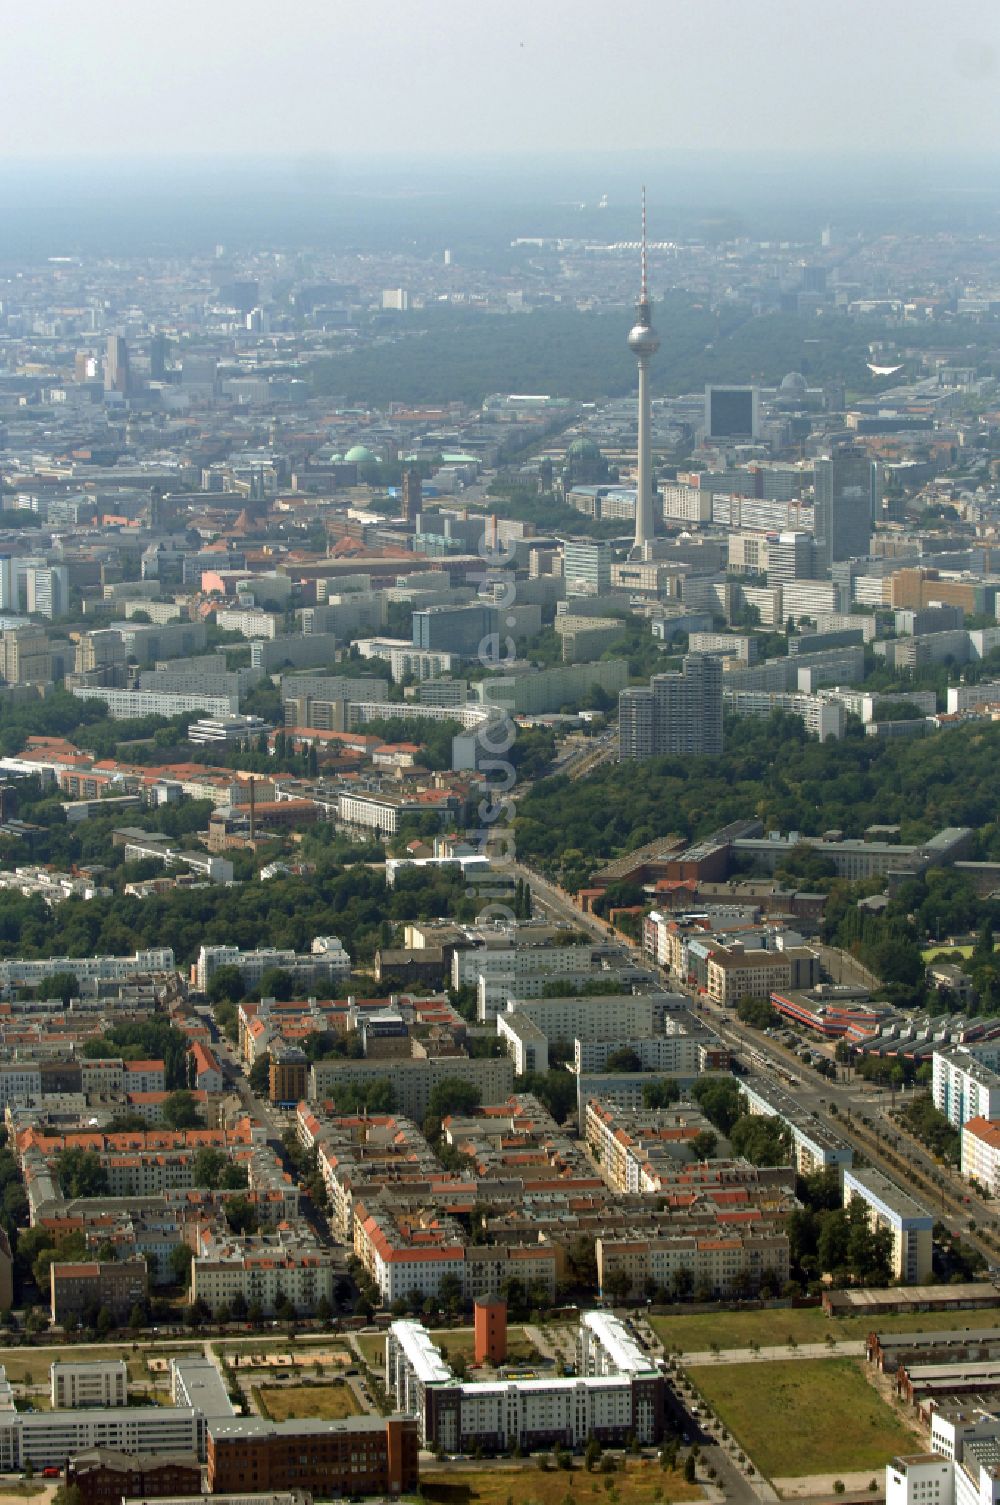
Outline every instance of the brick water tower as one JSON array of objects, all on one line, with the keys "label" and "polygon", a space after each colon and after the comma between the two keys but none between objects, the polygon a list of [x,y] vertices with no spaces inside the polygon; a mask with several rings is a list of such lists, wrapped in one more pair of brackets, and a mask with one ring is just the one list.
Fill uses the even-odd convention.
[{"label": "brick water tower", "polygon": [[504,1300],[490,1296],[476,1299],[474,1311],[474,1361],[477,1366],[488,1363],[494,1367],[502,1365],[507,1359],[507,1306]]}]

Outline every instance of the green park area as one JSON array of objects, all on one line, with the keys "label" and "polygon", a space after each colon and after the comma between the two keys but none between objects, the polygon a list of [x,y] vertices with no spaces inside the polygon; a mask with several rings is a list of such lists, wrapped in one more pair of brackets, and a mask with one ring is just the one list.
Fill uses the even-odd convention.
[{"label": "green park area", "polygon": [[350,1386],[345,1381],[336,1381],[332,1383],[259,1387],[254,1392],[261,1414],[276,1422],[292,1419],[309,1418],[337,1420],[359,1413],[361,1408]]},{"label": "green park area", "polygon": [[873,1313],[847,1318],[831,1318],[820,1308],[690,1312],[681,1306],[671,1313],[650,1318],[651,1325],[667,1350],[687,1354],[709,1351],[714,1343],[721,1350],[744,1348],[825,1343],[828,1337],[837,1340],[863,1340],[872,1329],[883,1332],[950,1330],[954,1328],[992,1328],[1000,1326],[1000,1307],[980,1310],[892,1313],[881,1316]]},{"label": "green park area", "polygon": [[697,1370],[696,1386],[755,1465],[767,1478],[815,1475],[881,1468],[896,1453],[914,1448],[914,1436],[866,1381],[859,1363],[849,1359],[791,1360],[768,1363],[765,1370],[757,1363],[722,1364]]},{"label": "green park area", "polygon": [[[608,1475],[588,1473],[578,1466],[569,1473],[555,1469],[543,1472],[535,1467],[512,1467],[492,1464],[481,1470],[421,1470],[421,1499],[431,1505],[513,1505],[562,1505],[569,1497],[578,1505],[589,1500],[596,1502],[614,1499],[621,1505],[665,1505],[702,1498],[700,1487],[685,1482],[681,1470],[663,1471],[656,1461],[629,1459],[626,1471]],[[608,1493],[608,1484],[613,1485],[614,1495]]]}]

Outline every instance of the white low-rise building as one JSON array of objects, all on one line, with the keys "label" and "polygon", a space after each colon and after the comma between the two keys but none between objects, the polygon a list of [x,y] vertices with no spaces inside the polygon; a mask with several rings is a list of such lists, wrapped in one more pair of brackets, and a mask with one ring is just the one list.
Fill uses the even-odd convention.
[{"label": "white low-rise building", "polygon": [[52,1409],[105,1407],[110,1408],[128,1405],[128,1366],[122,1359],[92,1362],[55,1361],[50,1366],[50,1398]]},{"label": "white low-rise building", "polygon": [[103,1447],[127,1453],[197,1454],[199,1450],[199,1414],[191,1409],[159,1406],[137,1407],[125,1406],[111,1409],[94,1408],[18,1414],[16,1423],[19,1436],[18,1456],[14,1467],[32,1466],[35,1471],[48,1467],[64,1468],[67,1458],[90,1448]]},{"label": "white low-rise building", "polygon": [[965,1445],[961,1462],[944,1458],[935,1453],[897,1456],[886,1468],[886,1505],[997,1505],[1000,1500],[1000,1441],[995,1432],[992,1437],[968,1441]]}]

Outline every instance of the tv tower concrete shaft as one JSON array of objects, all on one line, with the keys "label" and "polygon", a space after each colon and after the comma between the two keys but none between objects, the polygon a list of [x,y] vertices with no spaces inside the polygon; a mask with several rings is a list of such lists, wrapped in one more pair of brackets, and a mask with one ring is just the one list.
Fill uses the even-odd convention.
[{"label": "tv tower concrete shaft", "polygon": [[641,558],[644,545],[654,537],[652,478],[651,413],[651,395],[649,385],[649,366],[651,358],[659,347],[659,339],[652,326],[647,280],[647,248],[645,188],[642,190],[641,285],[635,323],[629,333],[627,343],[637,357],[638,373],[638,439],[634,555]]}]

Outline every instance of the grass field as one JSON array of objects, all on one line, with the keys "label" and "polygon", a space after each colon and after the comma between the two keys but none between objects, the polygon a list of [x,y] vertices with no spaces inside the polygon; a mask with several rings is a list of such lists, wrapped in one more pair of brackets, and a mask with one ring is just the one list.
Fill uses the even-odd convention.
[{"label": "grass field", "polygon": [[958,962],[972,955],[973,948],[971,944],[960,946],[950,947],[942,945],[928,947],[923,949],[921,954],[924,961],[928,962],[935,957],[946,955],[948,962]]},{"label": "grass field", "polygon": [[361,1408],[350,1386],[344,1381],[312,1385],[259,1387],[254,1392],[262,1414],[277,1422],[295,1418],[313,1418],[336,1420],[360,1413]]},{"label": "grass field", "polygon": [[162,1350],[138,1349],[134,1352],[131,1344],[90,1346],[74,1345],[37,1347],[19,1346],[0,1349],[0,1362],[5,1368],[8,1380],[15,1384],[23,1384],[29,1372],[35,1385],[48,1384],[50,1364],[58,1359],[76,1362],[88,1362],[124,1359],[128,1366],[130,1379],[147,1379],[146,1360],[147,1353],[154,1352],[159,1356],[176,1354],[182,1352],[201,1352],[201,1346],[165,1345]]},{"label": "grass field", "polygon": [[[472,1361],[474,1354],[474,1336],[472,1327],[449,1330],[436,1329],[431,1332],[436,1345],[445,1347],[450,1360],[462,1356],[468,1362]],[[508,1331],[508,1358],[510,1362],[533,1361],[539,1357],[537,1350],[526,1336],[523,1327],[510,1327]],[[383,1335],[368,1334],[357,1337],[358,1345],[368,1364],[373,1368],[382,1369],[385,1359],[385,1339]]]},{"label": "grass field", "polygon": [[828,1334],[836,1339],[863,1339],[872,1328],[882,1331],[931,1331],[978,1327],[989,1328],[1000,1326],[999,1308],[953,1312],[922,1312],[836,1319],[827,1317],[821,1308],[705,1312],[691,1313],[682,1308],[669,1315],[651,1317],[651,1324],[660,1339],[668,1349],[691,1353],[707,1351],[714,1341],[721,1348],[749,1348],[755,1341],[762,1347],[782,1346],[790,1338],[799,1344],[824,1342]]},{"label": "grass field", "polygon": [[766,1477],[788,1477],[881,1468],[894,1453],[913,1450],[916,1439],[866,1381],[857,1362],[848,1359],[776,1361],[767,1365],[764,1374],[758,1364],[725,1364],[698,1370],[697,1385],[739,1444]]},{"label": "grass field", "polygon": [[680,1471],[672,1473],[662,1471],[657,1462],[630,1460],[626,1473],[607,1476],[588,1474],[578,1467],[570,1473],[560,1471],[542,1472],[536,1468],[520,1469],[493,1464],[480,1470],[421,1470],[421,1497],[433,1505],[507,1505],[508,1500],[520,1505],[561,1505],[569,1497],[578,1505],[591,1500],[596,1505],[609,1499],[606,1483],[613,1482],[618,1505],[652,1505],[658,1501],[671,1503],[701,1499],[701,1491],[697,1486],[686,1484]]}]

